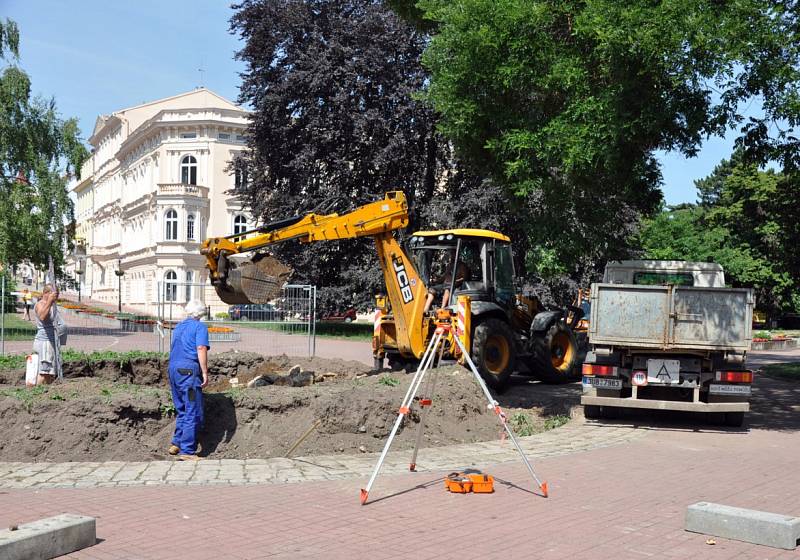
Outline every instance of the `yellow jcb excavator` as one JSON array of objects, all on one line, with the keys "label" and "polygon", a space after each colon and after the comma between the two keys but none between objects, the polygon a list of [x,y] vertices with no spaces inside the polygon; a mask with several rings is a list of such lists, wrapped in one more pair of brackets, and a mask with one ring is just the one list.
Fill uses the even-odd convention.
[{"label": "yellow jcb excavator", "polygon": [[[373,238],[385,281],[386,295],[376,297],[377,307],[381,312],[373,339],[373,352],[376,368],[382,368],[386,358],[393,369],[413,367],[423,355],[438,321],[452,320],[455,327],[449,336],[460,336],[485,380],[495,389],[504,389],[518,361],[525,365],[531,374],[545,381],[557,383],[574,379],[577,353],[575,338],[565,321],[562,310],[546,310],[535,296],[516,293],[511,243],[507,236],[490,230],[464,229],[416,232],[410,239],[411,258],[393,236],[393,231],[407,227],[409,220],[405,195],[399,191],[387,192],[384,198],[343,214],[310,214],[280,220],[234,236],[209,238],[202,244],[201,253],[206,256],[212,282],[220,298],[227,303],[265,303],[275,298],[291,271],[266,253],[255,253],[277,243],[293,240],[305,243],[366,237]],[[445,346],[445,358],[458,360],[462,359],[452,338]]]}]

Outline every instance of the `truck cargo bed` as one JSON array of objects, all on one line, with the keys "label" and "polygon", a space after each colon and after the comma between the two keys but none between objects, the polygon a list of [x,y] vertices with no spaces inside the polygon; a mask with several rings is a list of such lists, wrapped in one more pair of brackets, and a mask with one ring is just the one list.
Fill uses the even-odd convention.
[{"label": "truck cargo bed", "polygon": [[656,286],[625,284],[593,284],[591,292],[591,318],[589,336],[591,345],[614,346],[668,350],[699,350],[747,352],[752,338],[752,318],[754,302],[752,291],[748,289],[709,287]]}]

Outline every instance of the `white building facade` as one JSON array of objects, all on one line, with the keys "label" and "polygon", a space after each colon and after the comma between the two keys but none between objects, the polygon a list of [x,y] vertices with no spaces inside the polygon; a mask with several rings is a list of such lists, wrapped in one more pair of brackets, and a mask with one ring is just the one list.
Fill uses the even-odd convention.
[{"label": "white building facade", "polygon": [[[76,200],[76,238],[81,256],[68,264],[67,271],[79,281],[82,295],[102,302],[117,303],[121,294],[123,308],[155,314],[159,300],[182,303],[201,294],[183,283],[208,284],[205,260],[199,252],[201,242],[208,237],[239,233],[253,226],[253,221],[237,199],[227,194],[241,178],[228,169],[237,153],[244,150],[248,113],[222,97],[204,88],[189,92],[98,117],[90,142],[93,148],[92,154],[83,167],[80,181],[73,189]],[[207,301],[215,310],[226,309],[220,301]],[[214,298],[211,290],[203,289],[205,299]]]}]

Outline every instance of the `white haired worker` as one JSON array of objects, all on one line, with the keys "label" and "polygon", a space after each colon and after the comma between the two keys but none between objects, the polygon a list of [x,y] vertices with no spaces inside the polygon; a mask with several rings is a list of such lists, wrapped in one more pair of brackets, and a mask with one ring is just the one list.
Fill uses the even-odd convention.
[{"label": "white haired worker", "polygon": [[185,307],[187,317],[174,328],[169,359],[169,381],[177,417],[175,430],[169,450],[170,455],[177,455],[179,460],[197,460],[197,443],[198,435],[203,423],[203,395],[202,390],[208,383],[208,351],[210,347],[207,326],[199,320],[206,314],[206,308],[199,300],[192,300]]}]

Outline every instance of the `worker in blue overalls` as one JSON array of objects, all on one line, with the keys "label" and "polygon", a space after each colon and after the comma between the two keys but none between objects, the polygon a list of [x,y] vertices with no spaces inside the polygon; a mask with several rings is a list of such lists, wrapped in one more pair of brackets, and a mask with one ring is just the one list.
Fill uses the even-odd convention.
[{"label": "worker in blue overalls", "polygon": [[173,331],[168,370],[171,391],[177,416],[175,431],[169,451],[170,455],[177,455],[179,460],[198,460],[197,451],[198,434],[203,424],[203,399],[202,388],[208,384],[208,351],[210,347],[207,326],[199,319],[206,314],[206,308],[200,301],[192,300],[185,306],[187,318],[178,324]]}]

